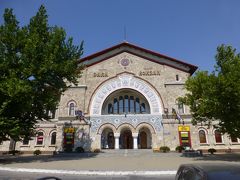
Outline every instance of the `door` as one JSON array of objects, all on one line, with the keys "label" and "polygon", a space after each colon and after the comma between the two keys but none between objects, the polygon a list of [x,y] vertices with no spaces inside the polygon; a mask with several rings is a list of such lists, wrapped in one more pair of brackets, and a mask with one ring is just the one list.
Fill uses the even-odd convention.
[{"label": "door", "polygon": [[141,149],[147,149],[147,133],[143,131],[140,133],[140,145]]},{"label": "door", "polygon": [[114,149],[115,139],[114,141],[114,136],[113,132],[109,132],[111,133],[108,133],[108,145],[109,149]]},{"label": "door", "polygon": [[125,130],[127,131],[124,131],[122,135],[123,141],[122,148],[125,149],[132,149],[133,147],[133,141],[132,134],[130,130]]}]

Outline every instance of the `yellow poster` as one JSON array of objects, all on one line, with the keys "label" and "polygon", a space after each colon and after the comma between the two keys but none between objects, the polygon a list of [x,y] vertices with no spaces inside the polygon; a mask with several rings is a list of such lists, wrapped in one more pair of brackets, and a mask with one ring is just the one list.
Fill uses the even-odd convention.
[{"label": "yellow poster", "polygon": [[178,126],[178,131],[190,131],[190,126],[186,126],[180,125],[182,126]]},{"label": "yellow poster", "polygon": [[74,133],[74,128],[64,128],[64,133]]}]

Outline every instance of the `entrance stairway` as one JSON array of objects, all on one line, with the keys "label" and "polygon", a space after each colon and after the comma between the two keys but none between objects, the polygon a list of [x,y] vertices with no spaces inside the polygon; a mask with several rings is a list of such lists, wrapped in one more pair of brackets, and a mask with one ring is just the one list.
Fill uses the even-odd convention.
[{"label": "entrance stairway", "polygon": [[137,150],[131,149],[117,149],[119,150],[111,149],[102,149],[101,151],[102,153],[108,155],[106,154],[111,155],[117,155],[115,156],[119,155],[136,156],[143,154],[152,154],[153,150],[152,152],[152,149],[135,149]]}]

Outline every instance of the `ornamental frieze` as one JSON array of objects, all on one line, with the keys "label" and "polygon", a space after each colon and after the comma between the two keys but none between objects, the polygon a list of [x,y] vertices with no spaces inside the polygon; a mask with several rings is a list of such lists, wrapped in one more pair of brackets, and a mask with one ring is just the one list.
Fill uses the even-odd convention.
[{"label": "ornamental frieze", "polygon": [[117,129],[120,125],[125,124],[131,124],[136,130],[136,128],[139,124],[146,123],[152,125],[152,127],[154,127],[155,132],[160,132],[162,129],[162,119],[160,116],[150,115],[127,115],[127,117],[123,116],[117,116],[105,115],[103,116],[97,116],[93,118],[91,118],[91,132],[96,133],[102,125],[107,124],[111,124],[115,126]]}]

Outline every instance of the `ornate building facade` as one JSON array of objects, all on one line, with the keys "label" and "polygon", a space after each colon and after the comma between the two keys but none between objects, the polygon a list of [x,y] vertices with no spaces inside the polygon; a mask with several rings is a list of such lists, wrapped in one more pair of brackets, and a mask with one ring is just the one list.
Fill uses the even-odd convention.
[{"label": "ornate building facade", "polygon": [[134,45],[129,43],[124,42],[79,60],[79,64],[85,65],[82,75],[77,86],[72,85],[64,93],[61,97],[55,116],[51,121],[41,122],[37,125],[37,135],[30,140],[15,143],[10,141],[3,142],[0,146],[0,151],[7,151],[15,146],[15,149],[28,152],[38,149],[45,152],[54,151],[73,150],[81,146],[84,150],[103,149],[154,149],[163,146],[168,146],[171,150],[175,150],[176,146],[181,145],[195,149],[206,149],[213,148],[221,150],[227,150],[230,148],[236,150],[240,148],[239,139],[234,139],[225,134],[223,135],[217,131],[211,126],[200,124],[194,127],[191,123],[191,115],[188,107],[178,102],[177,99],[185,94],[184,83],[196,70],[196,66],[181,61]]}]

